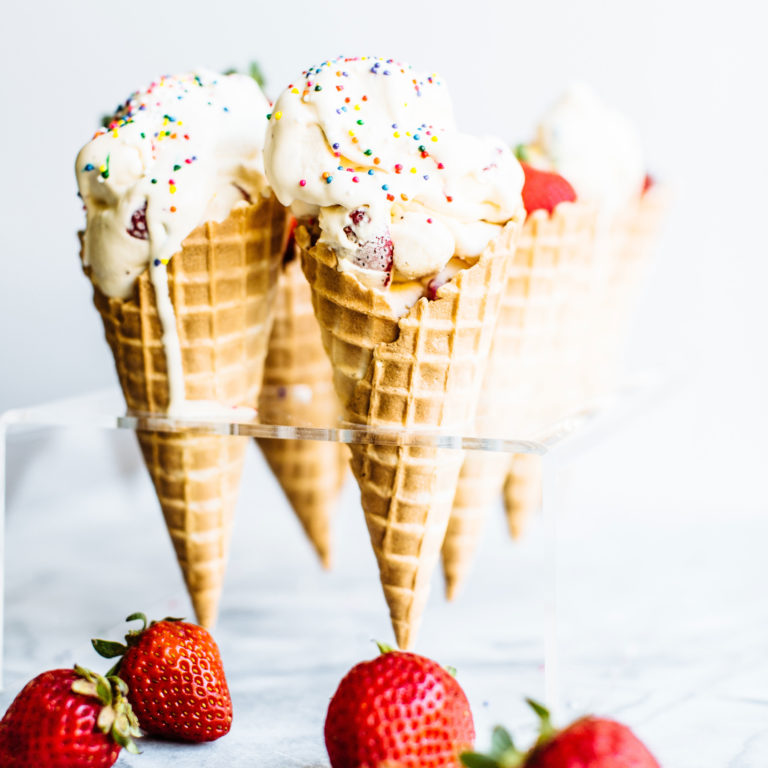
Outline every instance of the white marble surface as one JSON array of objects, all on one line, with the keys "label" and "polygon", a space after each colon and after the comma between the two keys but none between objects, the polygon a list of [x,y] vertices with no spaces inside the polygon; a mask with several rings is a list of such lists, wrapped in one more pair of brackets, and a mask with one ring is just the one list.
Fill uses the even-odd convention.
[{"label": "white marble surface", "polygon": [[[612,463],[610,489],[601,483],[607,457],[621,450],[615,439],[579,453],[562,471],[555,530],[546,519],[535,520],[523,542],[507,540],[500,510],[492,517],[471,584],[454,605],[446,605],[436,582],[418,650],[456,667],[473,707],[481,747],[495,722],[509,723],[526,740],[531,722],[521,702],[524,695],[544,696],[543,658],[554,576],[557,580],[558,661],[562,719],[590,710],[613,715],[632,725],[668,768],[766,768],[768,758],[768,605],[762,596],[768,570],[764,553],[768,518],[742,506],[712,509],[664,497],[650,503],[649,475],[660,467]],[[337,563],[331,574],[321,572],[255,447],[249,456],[217,636],[232,692],[236,720],[228,737],[208,746],[180,746],[145,740],[142,757],[122,756],[117,766],[222,766],[303,767],[327,765],[322,736],[325,709],[337,683],[351,665],[374,654],[372,639],[391,637],[353,482],[346,489],[336,529]],[[130,434],[92,430],[62,429],[12,436],[8,452],[9,508],[6,535],[6,608],[5,689],[0,695],[2,711],[26,680],[48,667],[101,663],[89,646],[90,636],[120,637],[125,615],[139,609],[156,616],[188,613],[188,604],[159,512]]]}]

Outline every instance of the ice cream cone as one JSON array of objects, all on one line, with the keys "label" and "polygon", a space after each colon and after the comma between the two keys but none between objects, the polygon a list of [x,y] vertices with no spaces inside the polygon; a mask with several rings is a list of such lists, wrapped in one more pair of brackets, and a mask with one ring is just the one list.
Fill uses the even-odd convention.
[{"label": "ice cream cone", "polygon": [[668,203],[666,189],[653,186],[618,213],[606,227],[605,264],[599,279],[593,282],[590,304],[594,309],[584,342],[588,357],[584,370],[587,394],[592,399],[609,394],[619,385],[623,366],[623,352],[632,321],[651,261],[651,257]]},{"label": "ice cream cone", "polygon": [[540,456],[533,454],[516,454],[511,460],[504,484],[504,499],[508,528],[511,536],[516,539],[522,535],[524,526],[531,515],[540,509],[542,501],[542,460]]},{"label": "ice cream cone", "polygon": [[[663,188],[652,187],[609,221],[596,219],[596,233],[591,257],[587,252],[572,262],[570,297],[564,304],[564,313],[561,319],[557,357],[562,372],[573,385],[570,393],[560,392],[560,409],[552,414],[556,419],[569,409],[586,405],[615,388],[622,367],[621,352],[668,202],[668,195]],[[541,505],[541,461],[536,456],[513,456],[504,487],[504,497],[509,530],[513,537],[520,536],[525,519]]]},{"label": "ice cream cone", "polygon": [[[595,211],[589,206],[576,203],[561,203],[552,214],[539,209],[526,218],[507,280],[477,414],[478,435],[509,438],[525,438],[560,415],[569,401],[567,367],[573,364],[571,335],[583,305],[583,273],[591,265],[595,236]],[[508,454],[474,456],[467,453],[462,469],[442,551],[447,598],[453,599],[468,574],[489,507],[496,503],[502,491],[510,460]]]},{"label": "ice cream cone", "polygon": [[[323,348],[320,332],[312,307],[310,288],[302,272],[299,258],[294,258],[285,265],[280,279],[259,407],[261,420],[266,422],[327,427],[335,425],[340,418],[340,407],[333,389],[331,367]],[[284,491],[323,565],[329,568],[331,561],[331,519],[348,469],[349,451],[345,444],[307,440],[259,439],[259,444],[269,465]]]},{"label": "ice cream cone", "polygon": [[[314,308],[334,371],[334,381],[348,421],[376,427],[435,428],[449,427],[461,430],[471,427],[507,272],[514,250],[519,224],[513,219],[473,266],[461,270],[454,279],[439,288],[435,300],[420,299],[403,317],[397,317],[379,293],[363,285],[353,274],[337,270],[335,253],[321,242],[311,247],[308,233],[302,227],[297,233],[305,273],[311,287]],[[404,649],[414,644],[447,525],[463,455],[461,451],[428,447],[376,445],[352,445],[352,469],[361,490],[361,499],[397,643]]]},{"label": "ice cream cone", "polygon": [[441,551],[446,597],[450,601],[456,598],[471,568],[475,552],[484,528],[489,508],[498,502],[499,490],[494,478],[503,477],[509,461],[509,454],[467,451],[462,466]]},{"label": "ice cream cone", "polygon": [[[184,394],[186,401],[209,401],[215,406],[252,406],[258,401],[286,225],[286,212],[272,196],[251,205],[237,206],[223,223],[209,222],[198,227],[183,241],[181,250],[170,259],[167,269],[169,293],[173,306],[182,360]],[[230,531],[247,439],[200,434],[139,431],[138,437],[198,620],[208,627],[215,622],[228,552]],[[137,412],[165,413],[170,403],[169,373],[155,293],[148,269],[137,279],[133,295],[127,299],[108,298],[94,285],[94,302],[101,315],[128,408]]]}]

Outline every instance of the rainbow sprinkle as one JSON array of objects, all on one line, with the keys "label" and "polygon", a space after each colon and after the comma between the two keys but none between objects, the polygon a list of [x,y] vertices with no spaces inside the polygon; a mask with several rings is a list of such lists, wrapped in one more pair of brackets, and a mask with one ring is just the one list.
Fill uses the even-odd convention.
[{"label": "rainbow sprinkle", "polygon": [[[445,166],[427,150],[426,142],[430,140],[435,144],[438,140],[437,133],[443,129],[422,122],[418,125],[406,126],[396,122],[391,123],[392,138],[402,141],[406,138],[413,139],[415,144],[402,145],[403,157],[413,157],[416,148],[419,160],[429,162],[418,167],[403,162],[387,163],[381,157],[391,157],[392,146],[377,152],[377,147],[368,145],[369,136],[357,135],[357,131],[368,127],[370,114],[365,112],[375,101],[370,91],[347,95],[343,79],[349,77],[346,64],[365,61],[365,69],[360,73],[364,76],[387,76],[397,71],[410,77],[409,83],[416,98],[420,99],[429,88],[442,87],[441,81],[433,74],[421,79],[415,77],[411,67],[393,60],[370,57],[339,57],[304,70],[301,82],[290,84],[282,98],[296,98],[305,104],[317,99],[323,99],[324,108],[339,116],[340,126],[358,155],[350,148],[343,154],[340,141],[329,142],[333,155],[339,159],[344,154],[350,153],[350,166],[339,164],[336,170],[350,172],[349,182],[360,185],[366,177],[375,177],[377,172],[402,176],[407,168],[409,178],[418,183],[431,184],[440,183],[439,178],[435,180],[433,172],[443,170]],[[395,199],[386,183],[376,186],[390,201]],[[320,179],[330,185],[335,177],[325,170]],[[335,83],[322,85],[319,81],[326,75],[333,75]],[[311,180],[297,179],[298,186],[305,187]],[[277,120],[281,119],[282,113],[278,111],[269,116]],[[410,196],[397,190],[400,199],[408,200]]]}]

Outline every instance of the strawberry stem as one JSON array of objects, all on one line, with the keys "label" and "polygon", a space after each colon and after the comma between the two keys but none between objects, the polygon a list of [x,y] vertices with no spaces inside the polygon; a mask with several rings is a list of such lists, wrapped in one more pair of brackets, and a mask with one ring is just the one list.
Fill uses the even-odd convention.
[{"label": "strawberry stem", "polygon": [[527,148],[525,144],[520,143],[516,145],[514,149],[514,153],[518,161],[525,162],[529,161],[529,153]]},{"label": "strawberry stem", "polygon": [[533,710],[540,719],[539,734],[537,744],[541,744],[550,740],[556,734],[557,730],[553,725],[551,719],[551,715],[548,709],[538,702],[530,698],[526,698],[525,701]]},{"label": "strawberry stem", "polygon": [[387,644],[377,641],[376,640],[376,644],[379,650],[382,655],[393,652],[396,650]]}]

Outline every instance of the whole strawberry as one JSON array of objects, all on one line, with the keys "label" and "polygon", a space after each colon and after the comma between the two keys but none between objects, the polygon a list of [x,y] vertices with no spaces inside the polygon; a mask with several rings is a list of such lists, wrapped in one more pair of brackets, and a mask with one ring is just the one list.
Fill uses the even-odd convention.
[{"label": "whole strawberry", "polygon": [[125,683],[116,677],[105,678],[81,667],[58,669],[42,673],[27,684],[14,700],[0,723],[0,765],[5,768],[106,768],[113,765],[122,747],[132,752],[138,752],[131,738],[140,735],[137,722],[125,697],[127,690]]},{"label": "whole strawberry", "polygon": [[469,768],[660,768],[659,764],[644,745],[629,728],[613,720],[591,716],[581,718],[559,732],[551,724],[549,712],[541,705],[529,699],[528,703],[540,718],[540,736],[528,753],[522,753],[516,749],[508,732],[500,726],[494,729],[491,754],[464,753],[461,757],[463,763]]},{"label": "whole strawberry", "polygon": [[522,193],[523,202],[526,212],[529,214],[536,210],[543,209],[551,213],[560,202],[571,202],[576,200],[576,194],[570,183],[557,173],[537,169],[525,162],[521,162],[525,177]]},{"label": "whole strawberry", "polygon": [[644,178],[642,192],[644,194],[653,187],[656,183],[655,178],[651,175],[647,173]]},{"label": "whole strawberry", "polygon": [[218,648],[208,631],[200,626],[169,617],[148,625],[144,613],[134,613],[126,621],[142,620],[143,628],[128,632],[125,644],[102,640],[92,640],[93,646],[99,654],[108,658],[121,657],[113,669],[129,686],[129,699],[141,727],[147,734],[178,740],[197,742],[213,741],[229,732],[232,721],[232,704]]},{"label": "whole strawberry", "polygon": [[380,644],[381,656],[354,666],[341,682],[330,703],[325,724],[325,740],[332,768],[375,768],[386,765],[407,768],[459,768],[459,753],[472,747],[475,735],[473,720],[465,694],[453,676],[435,662],[415,654],[396,651]]}]

